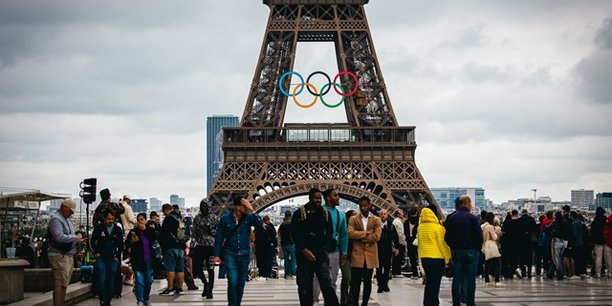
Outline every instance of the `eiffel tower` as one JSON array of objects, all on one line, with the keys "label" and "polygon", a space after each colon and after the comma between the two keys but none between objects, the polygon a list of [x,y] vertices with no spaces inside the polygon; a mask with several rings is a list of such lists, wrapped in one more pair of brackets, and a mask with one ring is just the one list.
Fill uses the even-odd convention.
[{"label": "eiffel tower", "polygon": [[[239,128],[224,128],[224,163],[209,195],[216,209],[223,212],[230,204],[233,195],[246,194],[257,212],[282,200],[307,194],[310,188],[317,187],[322,190],[333,186],[343,198],[354,201],[363,196],[369,197],[374,206],[392,213],[397,210],[436,202],[415,163],[415,126],[399,126],[390,101],[374,47],[364,8],[369,0],[263,0],[270,9],[266,32],[249,94]],[[292,90],[291,79],[298,79],[291,72],[294,66],[296,48],[300,42],[334,42],[339,74],[334,90],[343,88],[355,94],[345,97],[344,104],[348,124],[284,124],[284,118],[288,101],[297,90]],[[302,81],[302,87],[309,86]]]}]

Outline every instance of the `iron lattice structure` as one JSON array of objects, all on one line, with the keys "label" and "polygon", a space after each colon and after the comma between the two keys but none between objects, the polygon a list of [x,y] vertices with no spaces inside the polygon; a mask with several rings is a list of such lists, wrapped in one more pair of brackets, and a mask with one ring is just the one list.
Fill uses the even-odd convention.
[{"label": "iron lattice structure", "polygon": [[[281,200],[305,194],[313,187],[324,189],[334,186],[343,197],[354,201],[362,196],[369,196],[374,205],[392,212],[398,209],[435,201],[415,163],[415,150],[414,127],[399,127],[393,111],[375,51],[364,8],[368,0],[268,0],[263,2],[271,8],[260,56],[239,128],[224,128],[224,164],[209,195],[216,207],[224,211],[234,194],[247,194],[257,211]],[[357,94],[346,98],[344,105],[348,124],[283,124],[288,98],[280,91],[278,82],[281,75],[293,69],[297,45],[301,42],[318,42],[322,41],[334,42],[339,71],[350,71],[359,77]],[[340,79],[343,88],[355,88],[355,80],[344,74]],[[287,77],[282,85],[289,85],[292,77]]]}]

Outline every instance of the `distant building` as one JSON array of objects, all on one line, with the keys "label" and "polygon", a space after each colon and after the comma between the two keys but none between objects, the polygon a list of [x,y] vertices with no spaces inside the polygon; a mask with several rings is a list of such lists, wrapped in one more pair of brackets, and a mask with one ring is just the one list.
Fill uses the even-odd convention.
[{"label": "distant building", "polygon": [[147,200],[145,199],[132,199],[131,204],[130,204],[134,213],[148,212],[147,211]]},{"label": "distant building", "polygon": [[224,158],[222,149],[223,141],[223,133],[222,129],[225,127],[237,127],[239,124],[239,117],[232,115],[215,115],[207,118],[206,136],[207,152],[207,193],[210,192],[215,179],[223,164]]},{"label": "distant building", "polygon": [[58,211],[60,206],[63,200],[64,199],[55,199],[49,201],[49,205],[47,210],[52,213]]},{"label": "distant building", "polygon": [[597,207],[602,207],[606,209],[612,209],[612,192],[606,192],[602,193],[598,193],[596,196],[594,204],[593,211]]},{"label": "distant building", "polygon": [[571,193],[571,198],[572,208],[574,208],[587,209],[592,206],[594,199],[594,192],[595,191],[591,190],[579,189],[581,190],[572,190]]},{"label": "distant building", "polygon": [[461,187],[448,187],[444,188],[432,188],[430,189],[434,197],[442,209],[454,209],[455,206],[454,199],[462,195],[468,195],[474,204],[476,208],[480,209],[484,209],[486,205],[485,193],[485,189],[480,187],[471,188]]},{"label": "distant building", "polygon": [[155,197],[149,199],[149,210],[152,211],[160,212],[161,211],[162,201],[158,199]]},{"label": "distant building", "polygon": [[170,196],[170,203],[168,204],[174,205],[178,205],[181,210],[183,210],[185,207],[185,199],[181,197],[180,198],[177,194],[173,194],[171,195]]}]

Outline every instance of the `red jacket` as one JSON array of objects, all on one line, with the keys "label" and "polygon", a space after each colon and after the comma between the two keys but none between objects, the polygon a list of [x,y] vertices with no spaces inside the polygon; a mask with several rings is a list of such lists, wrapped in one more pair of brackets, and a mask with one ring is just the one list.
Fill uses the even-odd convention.
[{"label": "red jacket", "polygon": [[605,242],[607,246],[612,248],[612,214],[610,215],[609,215],[606,223],[604,227],[604,231],[603,233]]}]

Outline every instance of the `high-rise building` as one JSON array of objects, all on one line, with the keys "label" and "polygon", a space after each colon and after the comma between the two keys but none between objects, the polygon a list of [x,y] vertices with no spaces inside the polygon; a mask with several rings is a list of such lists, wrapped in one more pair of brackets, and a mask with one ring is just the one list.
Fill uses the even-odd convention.
[{"label": "high-rise building", "polygon": [[185,199],[181,197],[180,198],[177,194],[174,194],[170,195],[170,203],[168,204],[174,205],[178,205],[181,210],[185,208]]},{"label": "high-rise building", "polygon": [[149,209],[152,211],[161,212],[162,201],[158,199],[155,197],[149,199]]},{"label": "high-rise building", "polygon": [[207,150],[207,194],[212,187],[213,183],[223,164],[224,158],[222,149],[223,141],[223,127],[237,127],[239,124],[239,117],[232,115],[214,115],[207,118],[206,136]]},{"label": "high-rise building", "polygon": [[148,212],[147,211],[147,200],[145,199],[132,199],[130,204],[134,213]]},{"label": "high-rise building", "polygon": [[606,192],[602,193],[598,193],[596,196],[594,205],[593,210],[597,207],[602,207],[606,209],[612,209],[612,192]]},{"label": "high-rise building", "polygon": [[63,200],[64,199],[55,199],[49,201],[49,205],[47,210],[50,212],[55,212],[59,210],[59,206],[60,207]]},{"label": "high-rise building", "polygon": [[455,206],[454,199],[462,195],[468,195],[474,204],[478,209],[484,209],[486,204],[485,193],[485,189],[480,187],[471,188],[461,187],[448,187],[444,188],[432,188],[430,189],[434,197],[442,209],[454,209]]},{"label": "high-rise building", "polygon": [[579,189],[581,190],[571,190],[571,199],[572,207],[574,208],[587,209],[593,204],[594,198],[594,192],[595,191],[591,190]]}]

